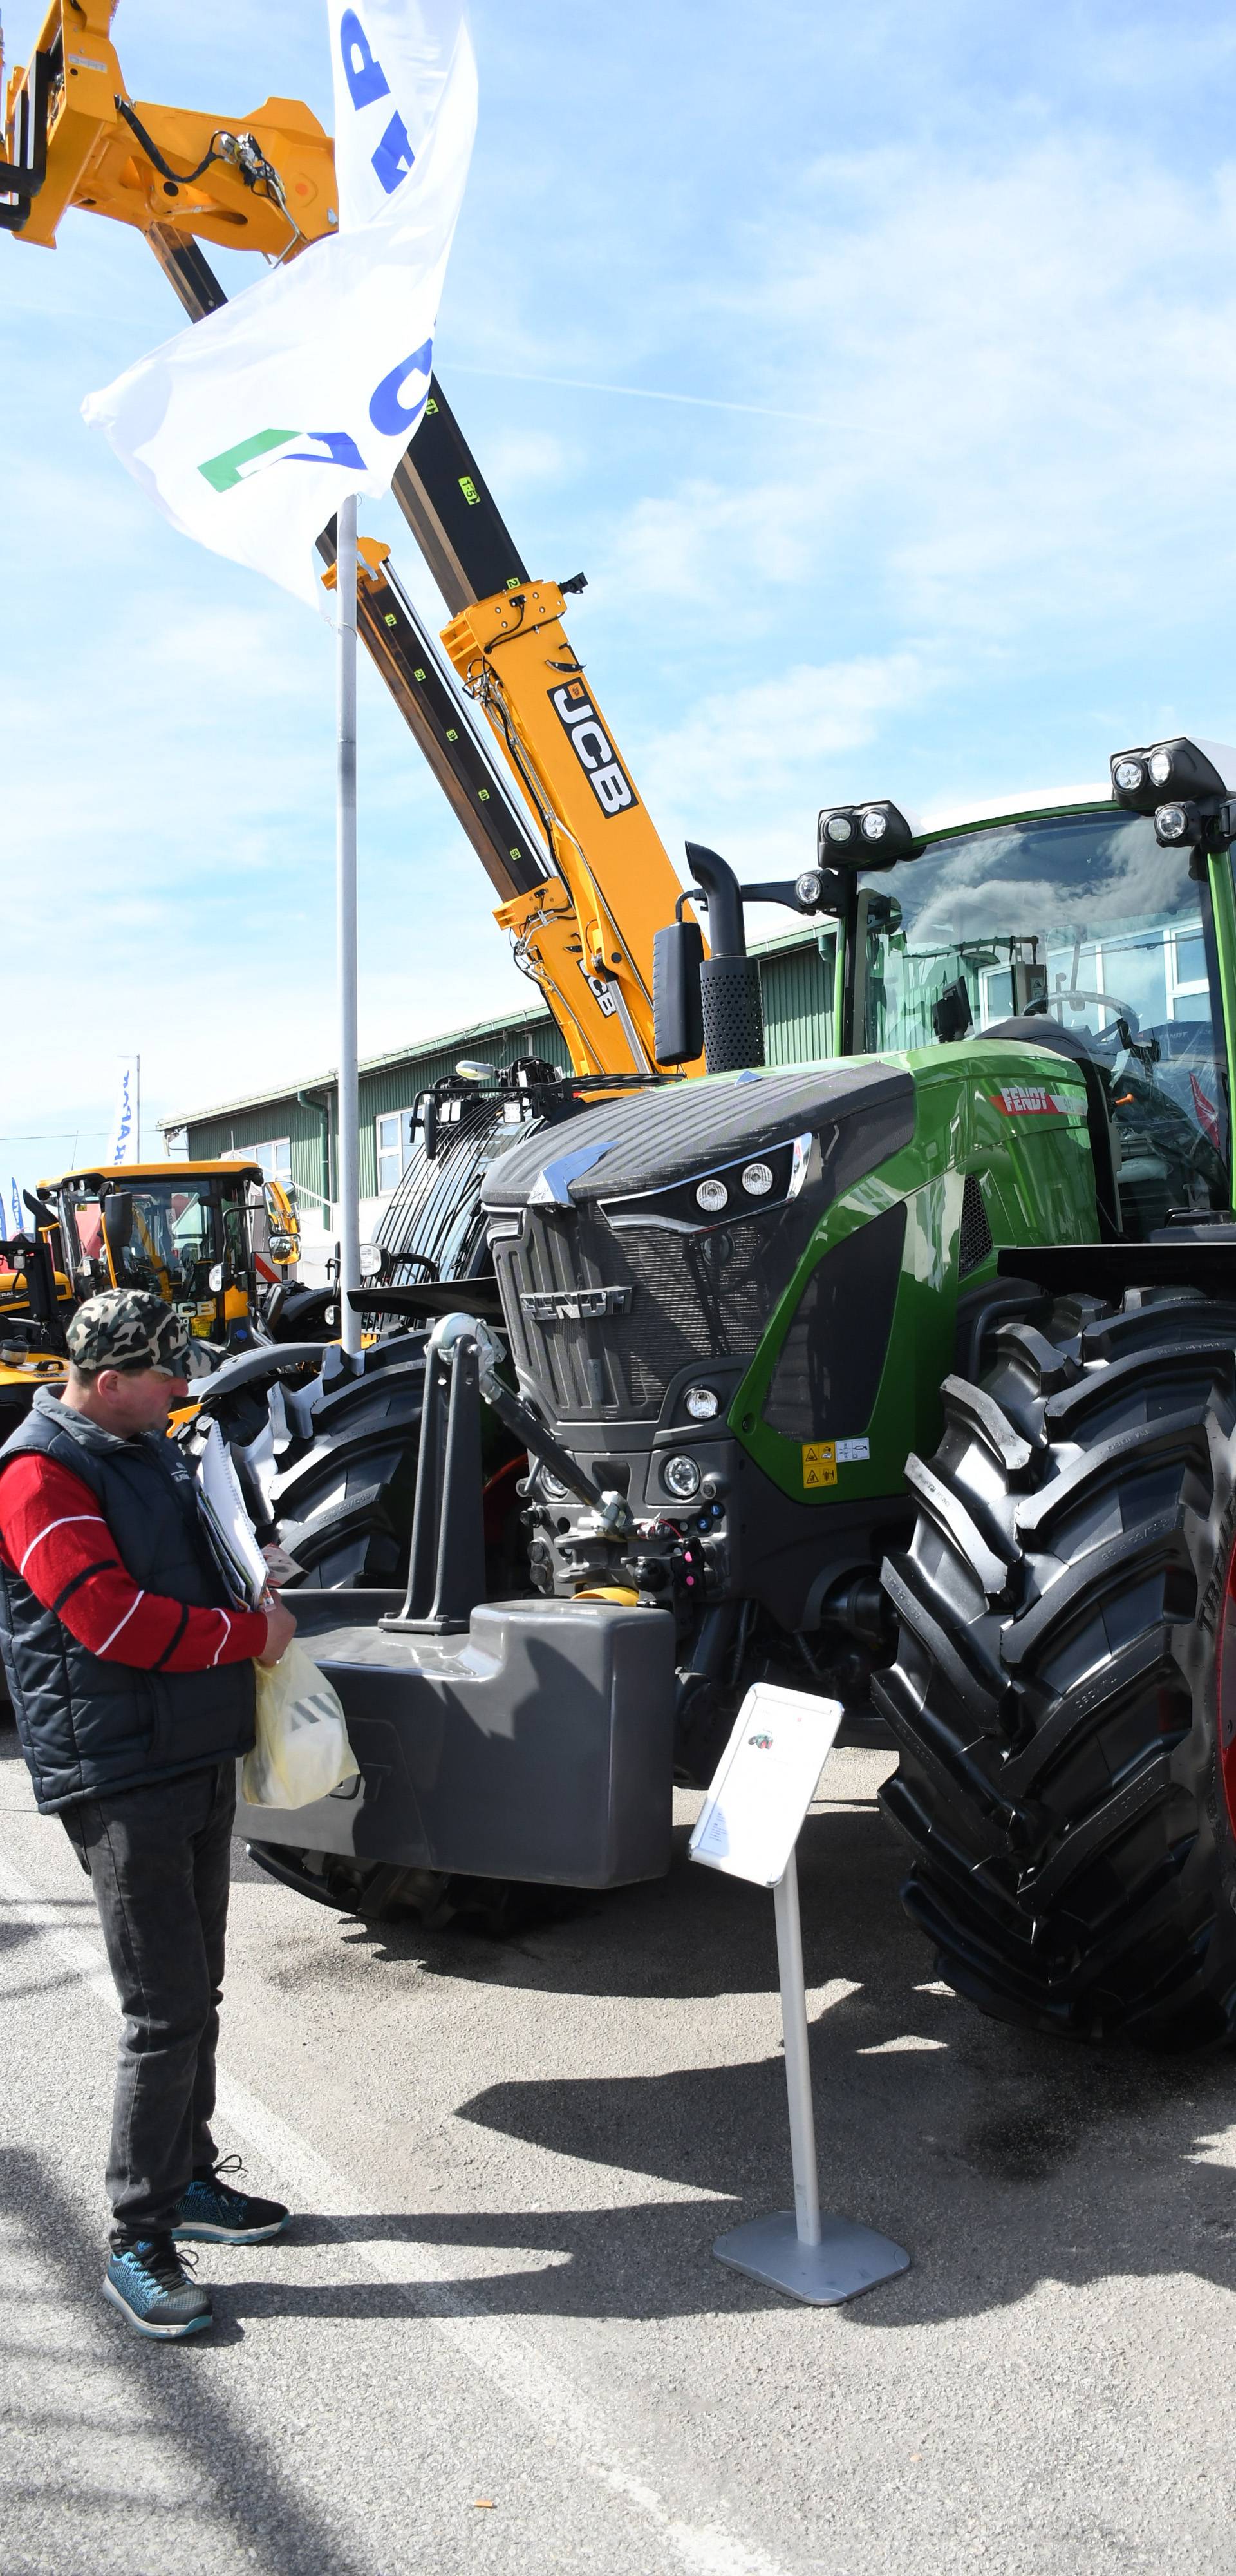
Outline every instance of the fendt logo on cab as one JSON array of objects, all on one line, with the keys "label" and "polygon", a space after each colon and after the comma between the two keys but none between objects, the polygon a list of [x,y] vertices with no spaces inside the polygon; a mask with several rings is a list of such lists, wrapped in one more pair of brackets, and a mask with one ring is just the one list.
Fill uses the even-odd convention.
[{"label": "fendt logo on cab", "polygon": [[582,682],[573,680],[548,692],[551,702],[567,734],[603,813],[611,817],[637,804],[636,794],[599,720]]},{"label": "fendt logo on cab", "polygon": [[1029,1085],[1013,1085],[998,1092],[993,1098],[993,1102],[1006,1116],[1029,1115],[1066,1115],[1068,1110],[1068,1102],[1056,1098],[1046,1087]]}]

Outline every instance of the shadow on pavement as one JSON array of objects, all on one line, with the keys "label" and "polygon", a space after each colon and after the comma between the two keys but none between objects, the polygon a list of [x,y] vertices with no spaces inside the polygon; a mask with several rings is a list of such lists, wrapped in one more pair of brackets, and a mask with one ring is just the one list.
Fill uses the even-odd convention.
[{"label": "shadow on pavement", "polygon": [[[937,1982],[933,1954],[901,1910],[902,1850],[872,1802],[815,1813],[804,1828],[799,1857],[823,2201],[906,2243],[915,2268],[845,2312],[862,2326],[939,2321],[1012,2305],[1044,2278],[1078,2286],[1113,2275],[1159,2277],[1181,2272],[1236,2289],[1236,2146],[1207,2146],[1236,2120],[1232,2056],[1164,2060],[1120,2048],[1101,2052],[985,2019]],[[692,2063],[669,2070],[529,2079],[492,2085],[458,2106],[461,2120],[532,2147],[713,2197],[516,2217],[434,2214],[338,2222],[338,2234],[556,2254],[560,2260],[518,2273],[478,2272],[468,2287],[486,2306],[520,2313],[679,2314],[776,2300],[708,2259],[715,2233],[792,2200],[782,2056],[710,2065],[704,2037]],[[347,1922],[339,1950],[351,1977],[360,1957],[398,1987],[401,1969],[517,1990],[551,2016],[559,2000],[601,1998],[695,2002],[765,1993],[775,2014],[776,1958],[771,1896],[687,1863],[683,1832],[666,1880],[582,1900],[580,1913],[513,1942]],[[723,2022],[712,2012],[700,2026],[724,2049]],[[296,1981],[294,1958],[270,1969]]]},{"label": "shadow on pavement", "polygon": [[[1096,2051],[985,2019],[935,1979],[933,1959],[897,1903],[898,1845],[873,1808],[812,1817],[799,1852],[823,2201],[907,2244],[915,2268],[845,2312],[859,2326],[938,2322],[1014,2304],[1044,2278],[1078,2286],[1113,2275],[1160,2277],[1183,2272],[1236,2289],[1236,2139],[1207,2162],[1207,2146],[1236,2119],[1231,2056],[1163,2060],[1126,2050]],[[459,2273],[458,2290],[502,2313],[644,2317],[779,2303],[709,2258],[716,2233],[792,2200],[781,2053],[734,2064],[703,2064],[657,2071],[532,2078],[491,2085],[460,2105],[456,2116],[484,2130],[579,2162],[669,2184],[688,2198],[525,2215],[433,2214],[325,2222],[333,2235],[557,2256],[524,2271]],[[387,1974],[413,1959],[446,1980],[465,1975],[540,1996],[549,2016],[561,1997],[685,1998],[767,1993],[772,2029],[777,1966],[770,1896],[679,1861],[667,1881],[600,1900],[592,1917],[554,1926],[524,1946],[357,1931]],[[724,2047],[723,2017],[700,2023]],[[267,2287],[250,2295],[263,2306],[282,2295]]]},{"label": "shadow on pavement", "polygon": [[[662,1880],[605,1891],[552,1891],[550,1918],[507,1939],[496,1940],[460,1921],[434,1933],[418,1922],[368,1924],[355,1917],[339,1917],[344,1947],[386,1971],[414,1965],[444,1978],[584,1996],[691,1998],[776,1989],[776,1959],[771,1894],[691,1863],[686,1854],[688,1827],[675,1829],[672,1869]],[[810,1951],[829,1954],[819,1977],[859,1974],[848,1962],[858,1933],[864,1953],[872,1940],[910,1955],[920,1975],[931,1975],[930,1952],[905,1921],[897,1894],[905,1870],[900,1847],[873,1803],[809,1816],[798,1850],[804,1939]],[[307,1900],[282,1890],[289,1906],[305,1907]]]},{"label": "shadow on pavement", "polygon": [[[912,2272],[855,2303],[845,2316],[861,2327],[937,2324],[1017,2303],[1045,2278],[1076,2288],[1115,2275],[1152,2278],[1186,2273],[1236,2291],[1236,2212],[1229,2169],[1195,2160],[1203,2143],[1232,2113],[1230,2074],[1061,2057],[1046,2046],[1028,2062],[960,2071],[968,2114],[957,2124],[958,2071],[949,2052],[856,2059],[879,2018],[856,1996],[814,2030],[823,2203],[887,2231],[912,2251]],[[427,2313],[454,2313],[460,2301],[496,2314],[639,2319],[778,2307],[779,2298],[711,2260],[713,2238],[742,2220],[791,2202],[781,2058],[721,2069],[496,2086],[462,2107],[464,2119],[554,2152],[665,2179],[700,2196],[579,2210],[397,2213],[300,2219],[297,2240],[420,2245],[442,2253],[542,2256],[524,2267],[461,2262],[444,2284],[419,2283],[411,2295]],[[409,2294],[397,2286],[285,2288],[269,2280],[228,2293],[236,2313],[318,2316],[401,2313]],[[935,1998],[925,2020],[960,2008]],[[1012,2036],[994,2031],[997,2053]]]},{"label": "shadow on pavement", "polygon": [[[141,2340],[99,2298],[104,2252],[58,2189],[44,2161],[28,2149],[0,2149],[0,2204],[5,2216],[4,2269],[29,2267],[38,2291],[22,2308],[22,2347],[8,2343],[11,2358],[20,2362],[22,2391],[41,2432],[37,2457],[42,2466],[53,2430],[72,2459],[74,2434],[82,2446],[72,2467],[57,2453],[45,2477],[6,2487],[6,2535],[2,2565],[16,2572],[26,2562],[18,2556],[22,2506],[32,2514],[40,2554],[50,2528],[73,2534],[71,2552],[57,2561],[64,2574],[92,2566],[90,2520],[106,2518],[109,2565],[120,2521],[131,2508],[141,2527],[135,2539],[134,2569],[152,2567],[150,2514],[182,2511],[175,2487],[177,2461],[193,2476],[193,2522],[227,2533],[238,2558],[259,2539],[262,2567],[273,2576],[372,2576],[372,2569],[343,2554],[305,2499],[273,2466],[270,2447],[247,2432],[242,2421],[204,2381],[200,2364],[209,2353],[241,2338],[239,2328],[219,2318],[211,2335],[172,2348]],[[95,2372],[114,2390],[118,2373],[131,2395],[133,2437],[102,2438]],[[170,2445],[147,2489],[135,2452],[152,2431]],[[83,2377],[80,2414],[65,2408],[66,2358]],[[42,2363],[60,2402],[45,2414],[37,2400]],[[61,2301],[69,2313],[67,2329],[55,2316]]]}]

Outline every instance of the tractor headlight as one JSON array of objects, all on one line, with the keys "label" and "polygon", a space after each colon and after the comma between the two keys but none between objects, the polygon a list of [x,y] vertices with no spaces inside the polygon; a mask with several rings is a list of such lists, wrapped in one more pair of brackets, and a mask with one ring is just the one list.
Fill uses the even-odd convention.
[{"label": "tractor headlight", "polygon": [[1131,796],[1145,785],[1146,773],[1141,760],[1125,756],[1112,762],[1113,790]]},{"label": "tractor headlight", "polygon": [[208,1274],[208,1286],[210,1291],[216,1295],[222,1291],[224,1280],[223,1266],[222,1262],[216,1262],[211,1267]]},{"label": "tractor headlight", "polygon": [[697,1205],[707,1214],[720,1214],[729,1203],[729,1192],[725,1182],[718,1178],[707,1178],[700,1182],[694,1193]]},{"label": "tractor headlight", "polygon": [[822,810],[818,820],[817,849],[820,863],[876,870],[891,868],[897,861],[917,855],[923,844],[915,826],[902,810],[887,800],[874,800],[863,804]]},{"label": "tractor headlight", "polygon": [[664,1489],[678,1501],[690,1501],[700,1491],[701,1473],[695,1460],[686,1453],[678,1453],[666,1458],[661,1469],[661,1479]]},{"label": "tractor headlight", "polygon": [[1172,763],[1170,752],[1163,747],[1151,753],[1147,766],[1150,778],[1158,787],[1164,787],[1171,781]]},{"label": "tractor headlight", "polygon": [[720,1408],[720,1399],[715,1389],[705,1385],[689,1385],[684,1394],[684,1406],[689,1417],[694,1420],[711,1420],[718,1415]]},{"label": "tractor headlight", "polygon": [[1154,816],[1155,837],[1161,844],[1174,847],[1195,844],[1200,836],[1200,818],[1197,806],[1190,802],[1171,802],[1157,807]]},{"label": "tractor headlight", "polygon": [[802,909],[810,911],[818,908],[823,890],[822,878],[818,870],[808,870],[799,875],[795,882],[795,896]]}]

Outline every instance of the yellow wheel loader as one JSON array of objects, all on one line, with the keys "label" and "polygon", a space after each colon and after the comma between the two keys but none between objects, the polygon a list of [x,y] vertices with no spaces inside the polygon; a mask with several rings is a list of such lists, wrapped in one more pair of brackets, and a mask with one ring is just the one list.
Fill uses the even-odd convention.
[{"label": "yellow wheel loader", "polygon": [[224,1361],[275,1338],[266,1313],[273,1291],[285,1286],[299,1251],[298,1219],[286,1192],[255,1163],[233,1160],[85,1166],[41,1183],[29,1200],[31,1232],[0,1245],[0,1435],[6,1436],[27,1409],[39,1383],[58,1383],[65,1374],[65,1332],[78,1303],[112,1286],[140,1287],[157,1293],[185,1321],[194,1378],[212,1374]]}]

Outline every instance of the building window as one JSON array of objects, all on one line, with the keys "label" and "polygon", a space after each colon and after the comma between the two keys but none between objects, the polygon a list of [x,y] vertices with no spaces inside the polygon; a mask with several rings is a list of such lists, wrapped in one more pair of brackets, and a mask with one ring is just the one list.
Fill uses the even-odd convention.
[{"label": "building window", "polygon": [[411,1159],[413,1142],[413,1110],[405,1110],[380,1116],[375,1120],[377,1185],[378,1194],[385,1194],[396,1186]]},{"label": "building window", "polygon": [[268,1178],[277,1180],[286,1187],[291,1183],[291,1142],[287,1137],[256,1144],[247,1150],[250,1158],[258,1163]]}]

